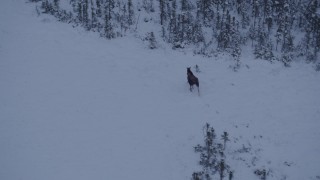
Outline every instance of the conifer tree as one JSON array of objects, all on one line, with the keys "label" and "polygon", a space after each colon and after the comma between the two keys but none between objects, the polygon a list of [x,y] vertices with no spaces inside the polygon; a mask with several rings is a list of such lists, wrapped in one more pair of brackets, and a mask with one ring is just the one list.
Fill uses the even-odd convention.
[{"label": "conifer tree", "polygon": [[147,41],[148,39],[149,42],[149,49],[156,49],[157,48],[157,44],[156,39],[154,33],[155,32],[152,32],[148,33]]},{"label": "conifer tree", "polygon": [[193,16],[191,12],[192,10],[192,6],[188,0],[182,0],[180,1],[181,5],[181,13],[178,19],[179,20],[178,25],[179,23],[180,42],[182,43],[189,44],[192,40],[192,30]]},{"label": "conifer tree", "polygon": [[83,7],[80,1],[78,2],[76,2],[76,12],[77,16],[76,14],[77,20],[76,22],[79,23],[83,23]]},{"label": "conifer tree", "polygon": [[129,17],[127,8],[126,4],[121,4],[120,2],[118,4],[120,13],[119,11],[119,14],[118,22],[120,25],[120,29],[121,33],[125,33],[127,30],[128,28],[129,30],[128,15]]},{"label": "conifer tree", "polygon": [[197,16],[199,17],[200,23],[201,21],[204,25],[205,26],[209,27],[212,23],[214,15],[213,7],[214,3],[214,0],[197,0],[196,5],[197,3]]},{"label": "conifer tree", "polygon": [[60,0],[54,0],[53,3],[53,11],[57,13],[58,12],[60,8],[59,7]]},{"label": "conifer tree", "polygon": [[104,30],[104,36],[108,39],[110,39],[115,38],[115,34],[113,25],[112,20],[113,10],[115,6],[115,4],[113,0],[107,0],[104,4],[105,12],[104,23],[105,21]]},{"label": "conifer tree", "polygon": [[217,164],[217,154],[216,141],[215,143],[216,137],[215,130],[207,123],[204,128],[205,138],[204,142],[204,146],[198,145],[195,148],[195,152],[196,152],[200,153],[200,159],[199,163],[203,168],[203,172],[204,176],[210,176],[214,168]]},{"label": "conifer tree", "polygon": [[167,17],[166,13],[167,15],[166,8],[166,1],[164,0],[159,0],[159,4],[160,16],[160,24],[162,27],[167,19]]},{"label": "conifer tree", "polygon": [[135,20],[134,19],[134,7],[132,1],[133,0],[128,0],[128,4],[127,2],[128,8],[128,24],[129,26],[133,25]]},{"label": "conifer tree", "polygon": [[272,45],[269,38],[269,34],[266,31],[263,23],[261,19],[259,22],[257,32],[256,30],[257,35],[256,39],[256,43],[254,47],[254,51],[255,57],[259,59],[263,59],[271,61],[273,57],[272,49]]},{"label": "conifer tree", "polygon": [[96,4],[96,16],[99,18],[103,17],[102,16],[102,0],[95,0]]},{"label": "conifer tree", "polygon": [[304,14],[306,23],[305,28],[306,33],[305,36],[306,57],[307,61],[311,62],[315,62],[318,58],[318,54],[320,50],[320,14],[316,12],[318,11],[316,10],[320,8],[320,2],[319,4],[317,0],[311,0],[306,8],[305,12]]},{"label": "conifer tree", "polygon": [[223,149],[224,151],[226,148],[226,142],[229,141],[230,141],[229,136],[230,135],[226,132],[225,131],[221,137],[221,139],[222,139],[224,144]]},{"label": "conifer tree", "polygon": [[143,7],[147,13],[150,13],[155,12],[153,1],[154,0],[145,0],[141,1],[143,2]]},{"label": "conifer tree", "polygon": [[89,20],[89,4],[88,0],[83,0],[82,3],[82,13],[83,19],[82,19],[83,21],[82,22],[85,28],[88,30],[90,29]]},{"label": "conifer tree", "polygon": [[53,14],[54,11],[53,10],[52,4],[47,0],[43,0],[41,6],[41,8],[45,11],[43,13]]},{"label": "conifer tree", "polygon": [[90,29],[94,28],[93,29],[97,27],[98,20],[97,19],[97,14],[96,16],[97,9],[96,11],[93,1],[94,3],[94,0],[90,0],[91,12],[91,23],[89,27],[90,27]]},{"label": "conifer tree", "polygon": [[177,45],[178,39],[178,33],[177,16],[177,7],[176,0],[172,0],[172,2],[170,16],[168,27],[168,42],[174,44],[174,47],[176,43]]},{"label": "conifer tree", "polygon": [[[199,163],[202,167],[202,171],[198,172],[194,172],[192,175],[192,180],[205,180],[212,179],[213,176],[218,173],[221,180],[225,177],[226,177],[229,172],[234,173],[230,171],[230,167],[226,162],[226,156],[224,152],[224,147],[221,143],[217,143],[217,141],[215,131],[208,123],[204,126],[204,145],[202,145],[198,144],[198,145],[194,147],[194,149],[196,153],[200,153],[200,159]],[[226,142],[228,141],[228,132],[223,132],[225,133],[221,136],[224,138],[223,141]],[[233,174],[232,173],[231,176],[231,180],[233,176]],[[229,175],[229,180],[230,178],[230,173]]]},{"label": "conifer tree", "polygon": [[201,25],[200,21],[195,21],[193,25],[192,34],[193,34],[192,37],[192,43],[195,44],[203,43],[205,40],[202,29],[202,25]]}]

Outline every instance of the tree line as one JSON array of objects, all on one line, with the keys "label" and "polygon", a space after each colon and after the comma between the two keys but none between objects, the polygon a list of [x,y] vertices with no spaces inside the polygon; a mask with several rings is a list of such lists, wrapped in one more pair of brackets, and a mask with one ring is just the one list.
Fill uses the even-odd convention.
[{"label": "tree line", "polygon": [[220,53],[228,54],[235,60],[236,64],[235,69],[240,65],[240,58],[242,50],[246,47],[250,47],[255,58],[271,61],[277,60],[283,62],[285,66],[289,66],[291,61],[295,59],[318,63],[318,70],[320,70],[319,60],[320,40],[320,0],[141,0],[137,1],[127,0],[70,0],[72,11],[67,11],[60,8],[60,0],[30,0],[31,2],[41,2],[41,12],[51,14],[55,16],[62,21],[82,26],[87,30],[99,32],[101,36],[110,39],[120,37],[132,31],[137,31],[137,23],[139,23],[140,14],[144,13],[154,17],[154,22],[159,28],[158,34],[161,39],[172,46],[175,49],[180,48],[191,47],[195,54],[210,56]]}]

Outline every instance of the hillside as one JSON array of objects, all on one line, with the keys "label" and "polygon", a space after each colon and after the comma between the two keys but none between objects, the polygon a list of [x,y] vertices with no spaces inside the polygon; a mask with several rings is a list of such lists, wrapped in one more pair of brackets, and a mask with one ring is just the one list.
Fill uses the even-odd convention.
[{"label": "hillside", "polygon": [[[257,170],[267,170],[267,180],[299,180],[303,179],[314,180],[320,179],[320,144],[318,140],[320,136],[320,103],[319,99],[320,85],[320,74],[313,69],[312,65],[301,62],[293,62],[290,68],[285,68],[281,62],[256,61],[249,52],[242,52],[242,67],[236,73],[230,68],[234,63],[223,56],[207,58],[200,56],[194,56],[192,52],[173,51],[171,46],[163,44],[158,49],[150,50],[147,43],[139,40],[133,35],[107,40],[96,33],[58,21],[54,16],[44,14],[38,15],[34,3],[28,3],[24,0],[0,1],[0,180],[84,180],[121,179],[183,180],[192,178],[192,173],[201,170],[199,154],[194,152],[194,147],[198,144],[203,144],[204,128],[206,122],[213,126],[219,139],[223,132],[228,132],[230,140],[226,149],[226,160],[234,174],[234,179],[262,179],[253,173]],[[191,67],[200,82],[200,96],[195,92],[190,92],[186,77],[186,67]],[[200,72],[195,72],[195,65],[200,66]],[[219,179],[217,173],[214,178]]]},{"label": "hillside", "polygon": [[134,33],[137,38],[150,43],[149,48],[154,49],[159,48],[163,43],[173,49],[191,52],[198,55],[209,57],[217,56],[222,54],[234,61],[233,67],[236,72],[242,65],[242,60],[248,52],[257,60],[275,61],[282,62],[284,66],[289,67],[293,61],[313,63],[315,70],[320,71],[319,57],[320,45],[320,0],[285,0],[281,1],[255,0],[166,0],[72,0],[68,1],[52,0],[28,0],[36,3],[37,14],[49,14],[56,17],[59,21],[82,27],[88,31],[92,31],[107,39],[119,38]]}]

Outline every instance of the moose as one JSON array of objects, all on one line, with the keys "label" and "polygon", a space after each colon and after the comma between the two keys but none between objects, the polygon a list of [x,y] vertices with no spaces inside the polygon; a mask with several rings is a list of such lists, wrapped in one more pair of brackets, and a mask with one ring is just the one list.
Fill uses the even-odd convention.
[{"label": "moose", "polygon": [[192,93],[193,87],[193,85],[196,85],[198,89],[198,94],[200,97],[199,85],[199,81],[197,77],[195,76],[191,70],[191,67],[188,67],[187,70],[187,76],[188,82],[190,86],[190,90]]}]

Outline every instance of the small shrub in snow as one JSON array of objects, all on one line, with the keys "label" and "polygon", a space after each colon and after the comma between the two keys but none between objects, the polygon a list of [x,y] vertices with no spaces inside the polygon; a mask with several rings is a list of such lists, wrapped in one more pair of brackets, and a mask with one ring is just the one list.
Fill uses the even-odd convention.
[{"label": "small shrub in snow", "polygon": [[155,36],[153,32],[149,32],[151,33],[147,33],[147,35],[145,39],[145,40],[149,42],[149,46],[148,44],[149,49],[156,49],[158,47],[157,42]]},{"label": "small shrub in snow", "polygon": [[290,64],[293,60],[293,55],[290,53],[285,53],[287,54],[283,54],[280,60],[284,65],[286,67],[290,67]]},{"label": "small shrub in snow", "polygon": [[254,171],[254,175],[255,174],[262,180],[266,180],[267,173],[265,169],[258,169]]},{"label": "small shrub in snow", "polygon": [[229,138],[229,136],[227,132],[224,132],[224,133],[221,137],[224,143],[224,147],[223,147],[225,150],[226,146],[226,142],[229,141],[230,141]]},{"label": "small shrub in snow", "polygon": [[195,71],[198,73],[202,72],[200,70],[200,69],[198,65],[195,65]]}]

